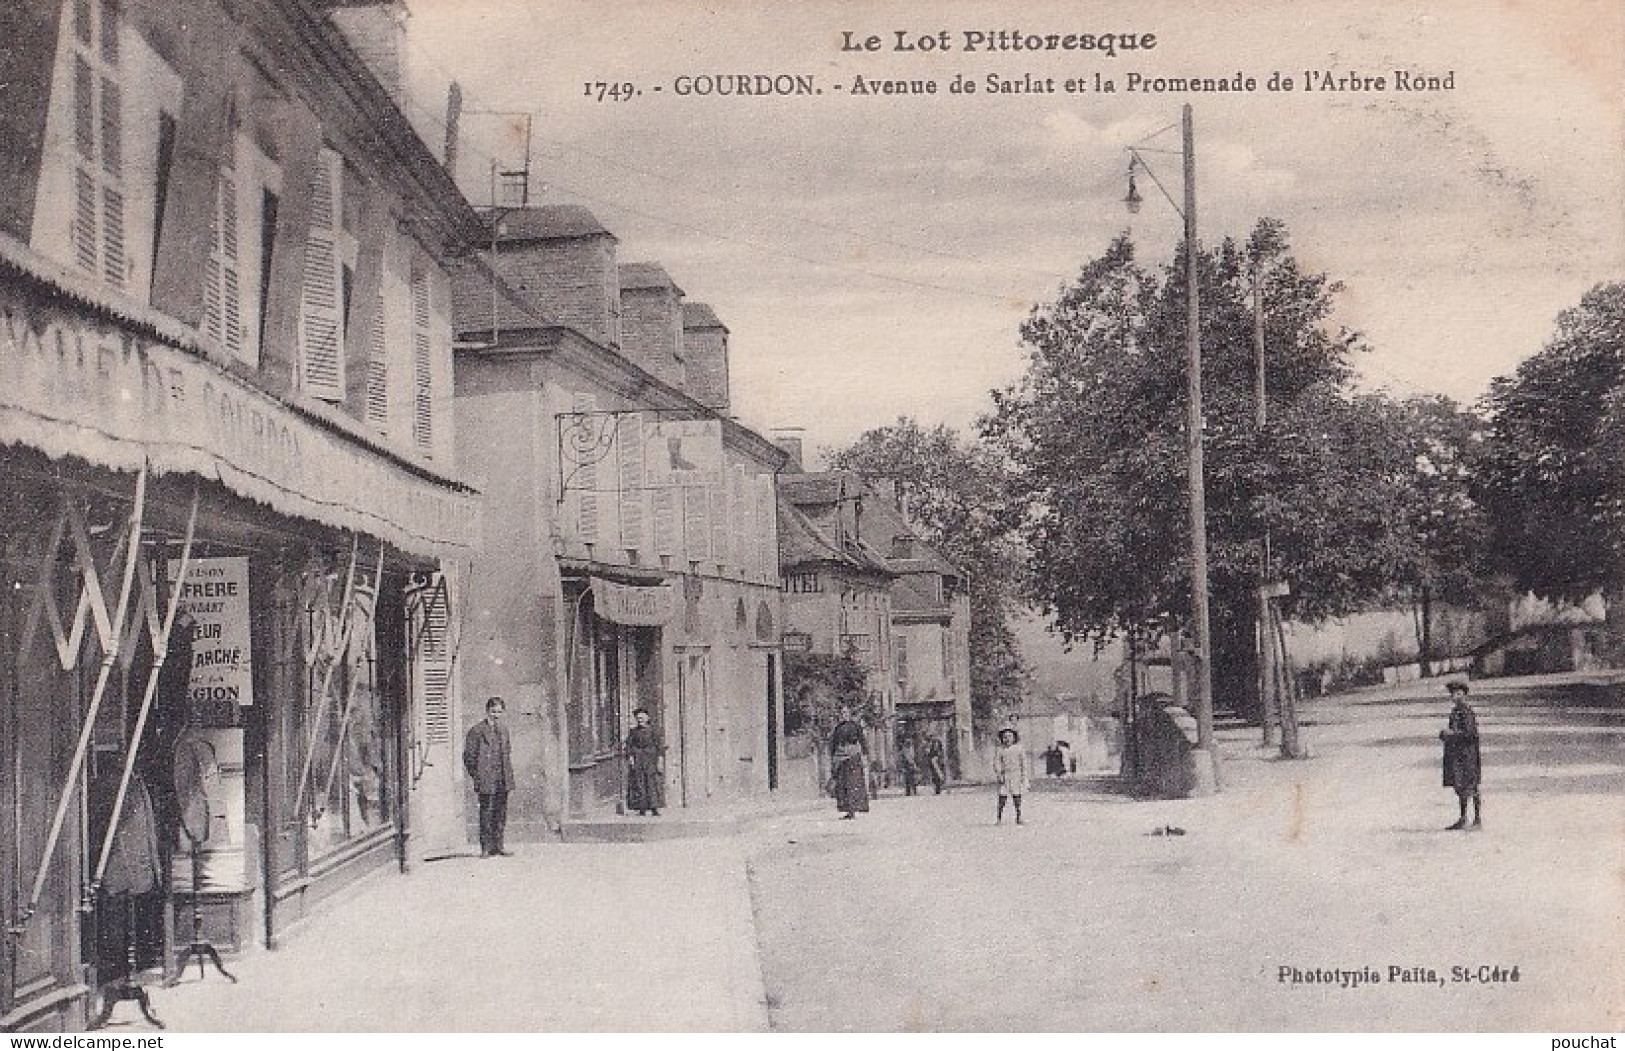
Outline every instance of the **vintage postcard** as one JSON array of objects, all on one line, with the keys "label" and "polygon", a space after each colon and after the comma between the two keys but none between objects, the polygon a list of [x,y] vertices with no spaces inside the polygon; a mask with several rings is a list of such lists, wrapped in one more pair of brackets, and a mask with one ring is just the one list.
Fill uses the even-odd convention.
[{"label": "vintage postcard", "polygon": [[1625,1013],[1625,14],[1607,0],[928,2],[921,0],[13,0],[0,26],[0,531],[0,877],[5,924],[0,1025],[6,1031],[417,1033],[1540,1032],[1567,1048],[1613,1047]]}]

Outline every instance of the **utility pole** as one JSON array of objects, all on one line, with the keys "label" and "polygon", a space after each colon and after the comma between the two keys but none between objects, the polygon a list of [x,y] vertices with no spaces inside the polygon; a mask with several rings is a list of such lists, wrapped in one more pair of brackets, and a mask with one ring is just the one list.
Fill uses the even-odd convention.
[{"label": "utility pole", "polygon": [[[1286,650],[1284,628],[1275,606],[1275,599],[1288,593],[1286,584],[1274,580],[1271,536],[1267,526],[1261,541],[1258,633],[1263,739],[1265,745],[1274,743],[1276,728],[1280,729],[1280,753],[1283,758],[1303,758],[1299,737],[1294,692]],[[1255,424],[1261,435],[1268,423],[1267,399],[1266,348],[1263,311],[1261,261],[1255,258],[1251,275],[1255,361]]]},{"label": "utility pole", "polygon": [[[1195,713],[1198,730],[1198,745],[1210,766],[1213,784],[1204,787],[1217,790],[1218,760],[1214,739],[1211,662],[1212,655],[1208,587],[1208,570],[1203,453],[1203,406],[1199,312],[1196,176],[1192,106],[1185,104],[1182,114],[1183,138],[1185,262],[1187,289],[1186,339],[1187,351],[1187,452],[1192,579],[1192,601],[1195,624]],[[1199,771],[1199,778],[1209,771]]]},{"label": "utility pole", "polygon": [[[1263,742],[1266,746],[1275,743],[1275,732],[1279,722],[1279,695],[1276,689],[1275,652],[1271,602],[1267,588],[1272,576],[1271,539],[1267,525],[1260,546],[1260,585],[1258,589],[1259,611],[1258,617],[1259,697]],[[1252,267],[1251,283],[1255,361],[1255,426],[1261,438],[1267,425],[1267,384],[1261,272],[1261,260],[1255,256]]]}]

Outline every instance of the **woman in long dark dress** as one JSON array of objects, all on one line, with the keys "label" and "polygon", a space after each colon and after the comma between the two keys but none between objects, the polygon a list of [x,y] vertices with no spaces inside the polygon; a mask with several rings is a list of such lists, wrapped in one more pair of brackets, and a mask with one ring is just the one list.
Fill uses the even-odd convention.
[{"label": "woman in long dark dress", "polygon": [[852,819],[855,813],[869,811],[869,801],[864,736],[861,726],[854,720],[850,709],[843,706],[839,711],[839,719],[830,736],[833,794],[844,819]]},{"label": "woman in long dark dress", "polygon": [[659,808],[664,805],[662,760],[664,747],[661,737],[651,725],[650,712],[640,708],[634,712],[635,727],[629,732],[625,743],[627,762],[627,808],[643,815],[651,813],[659,817]]}]

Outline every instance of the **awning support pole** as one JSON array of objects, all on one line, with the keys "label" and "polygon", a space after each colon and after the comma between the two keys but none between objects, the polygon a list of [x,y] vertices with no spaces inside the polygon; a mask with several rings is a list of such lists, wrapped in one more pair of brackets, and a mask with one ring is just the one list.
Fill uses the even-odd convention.
[{"label": "awning support pole", "polygon": [[179,571],[171,588],[164,619],[158,636],[153,639],[153,664],[148,675],[137,720],[128,744],[118,789],[91,884],[93,894],[100,888],[108,865],[140,746],[165,660],[171,634],[178,611],[191,556],[199,503],[199,488],[195,485],[181,554]]},{"label": "awning support pole", "polygon": [[136,483],[134,506],[130,520],[129,549],[123,570],[116,615],[112,621],[111,637],[104,653],[84,721],[49,831],[28,902],[11,931],[18,938],[38,908],[60,838],[67,811],[82,771],[89,745],[113,666],[117,660],[120,643],[119,633],[124,622],[139,553],[149,467],[144,461]]}]

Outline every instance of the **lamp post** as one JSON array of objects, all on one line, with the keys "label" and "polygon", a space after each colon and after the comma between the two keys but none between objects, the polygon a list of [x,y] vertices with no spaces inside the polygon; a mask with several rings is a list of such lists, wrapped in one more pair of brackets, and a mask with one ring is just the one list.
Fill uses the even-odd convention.
[{"label": "lamp post", "polygon": [[1184,219],[1186,294],[1187,418],[1187,461],[1192,600],[1192,612],[1195,623],[1195,715],[1198,732],[1198,748],[1207,755],[1207,762],[1196,764],[1199,779],[1212,778],[1212,784],[1198,783],[1199,792],[1217,789],[1218,760],[1214,742],[1211,675],[1211,642],[1203,450],[1203,403],[1199,322],[1199,297],[1194,138],[1192,108],[1188,103],[1182,110],[1184,196],[1183,209],[1174,203],[1134,147],[1130,147],[1131,157],[1128,193],[1124,201],[1130,213],[1138,212],[1141,200],[1133,179],[1135,166],[1143,167]]}]

